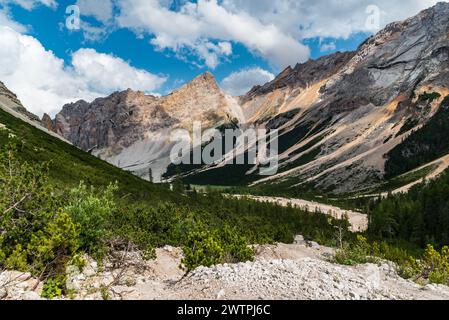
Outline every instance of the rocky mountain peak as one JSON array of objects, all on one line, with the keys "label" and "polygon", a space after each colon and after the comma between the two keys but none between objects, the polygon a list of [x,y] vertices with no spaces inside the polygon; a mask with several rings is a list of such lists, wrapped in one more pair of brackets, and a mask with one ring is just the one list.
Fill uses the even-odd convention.
[{"label": "rocky mountain peak", "polygon": [[44,113],[43,118],[42,116],[41,122],[42,126],[47,129],[54,132],[56,129],[54,122],[51,118],[47,113]]},{"label": "rocky mountain peak", "polygon": [[191,94],[214,93],[221,93],[221,90],[214,76],[210,72],[206,72],[196,77],[191,81],[172,93],[172,95],[181,95],[186,94],[193,95]]}]

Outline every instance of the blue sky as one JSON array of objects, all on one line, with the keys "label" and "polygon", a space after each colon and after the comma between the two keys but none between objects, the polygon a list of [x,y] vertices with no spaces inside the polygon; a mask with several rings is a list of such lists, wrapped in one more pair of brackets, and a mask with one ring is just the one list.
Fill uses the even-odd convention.
[{"label": "blue sky", "polygon": [[[0,32],[0,59],[12,62],[0,68],[0,80],[16,92],[30,110],[40,115],[44,112],[54,114],[65,103],[82,98],[87,100],[129,87],[154,94],[166,94],[205,71],[211,71],[225,90],[233,94],[241,94],[253,85],[265,83],[287,66],[338,51],[355,50],[360,43],[387,23],[413,15],[437,1],[405,0],[393,5],[387,0],[356,1],[348,0],[343,6],[341,1],[269,0],[201,0],[197,1],[175,0],[0,0],[0,27],[11,27]],[[66,7],[75,4],[80,8],[80,30],[69,30],[66,25]],[[405,1],[408,5],[406,10],[402,9]]]},{"label": "blue sky", "polygon": [[[58,1],[58,7],[54,9],[44,6],[40,6],[33,10],[29,11],[17,5],[12,6],[12,15],[15,20],[25,25],[31,26],[29,34],[40,40],[44,47],[53,51],[55,55],[69,62],[72,53],[81,48],[93,48],[99,52],[112,54],[122,58],[137,68],[145,69],[153,73],[170,76],[167,82],[162,88],[162,92],[166,92],[179,85],[179,81],[187,81],[199,74],[206,71],[211,71],[219,82],[234,71],[250,67],[257,66],[276,74],[282,71],[278,66],[272,65],[262,57],[252,53],[243,45],[236,42],[233,46],[233,54],[216,68],[211,68],[203,64],[193,55],[188,56],[189,61],[184,61],[176,57],[172,52],[156,50],[150,43],[151,35],[145,35],[142,39],[138,39],[132,31],[127,29],[120,29],[115,31],[98,41],[86,40],[82,30],[72,31],[59,26],[69,16],[65,13],[66,7],[77,1],[70,0]],[[321,52],[320,37],[310,38],[305,40],[311,50],[311,58],[315,58],[338,51],[354,50],[370,33],[360,33],[352,34],[348,39],[339,39],[325,38],[324,43],[336,43],[336,48]],[[95,19],[85,18],[88,22],[95,23]],[[201,64],[201,66],[196,65],[191,62]]]}]

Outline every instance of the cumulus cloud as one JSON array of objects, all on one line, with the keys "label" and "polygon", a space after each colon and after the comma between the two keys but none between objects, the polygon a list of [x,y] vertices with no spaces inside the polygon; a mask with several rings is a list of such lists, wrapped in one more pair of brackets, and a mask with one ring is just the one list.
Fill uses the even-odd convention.
[{"label": "cumulus cloud", "polygon": [[[240,0],[125,0],[77,0],[84,7],[81,14],[94,17],[105,24],[103,30],[85,24],[85,35],[88,39],[95,40],[102,37],[108,30],[114,30],[105,21],[114,21],[116,27],[129,28],[139,36],[149,34],[152,38],[151,43],[157,50],[174,52],[177,57],[201,66],[205,65],[213,69],[224,60],[232,56],[232,44],[237,43],[242,44],[256,55],[263,57],[277,69],[303,62],[309,58],[309,49],[301,43],[304,39],[317,37],[324,38],[347,38],[356,33],[363,32],[372,33],[377,31],[388,23],[409,17],[430,6],[436,4],[438,0],[318,0],[314,1],[304,0],[260,0],[254,1]],[[324,46],[323,51],[332,51],[330,46]],[[199,64],[192,59],[192,55],[199,59]],[[221,44],[228,46],[224,51]]]},{"label": "cumulus cloud", "polygon": [[258,67],[244,69],[233,73],[232,73],[221,81],[221,87],[226,91],[231,94],[235,96],[239,96],[244,94],[248,92],[253,86],[258,85],[262,85],[273,80],[276,77],[271,73]]},{"label": "cumulus cloud", "polygon": [[40,42],[33,37],[22,34],[8,27],[0,27],[0,78],[12,91],[16,93],[26,107],[35,114],[41,115],[45,112],[55,114],[64,104],[80,99],[91,100],[97,97],[109,94],[114,91],[132,88],[150,93],[160,87],[166,79],[143,70],[136,69],[120,58],[105,54],[99,53],[92,49],[82,49],[74,53],[70,65],[65,65],[63,60],[56,57],[52,51],[46,50]]},{"label": "cumulus cloud", "polygon": [[[237,42],[244,45],[255,54],[264,57],[275,66],[280,68],[306,60],[309,56],[309,48],[303,45],[296,39],[287,34],[280,31],[276,25],[262,23],[259,19],[244,12],[231,12],[214,0],[200,0],[196,3],[187,2],[177,11],[169,10],[170,1],[147,0],[120,0],[118,4],[120,9],[120,14],[117,19],[120,27],[130,28],[139,34],[149,34],[154,36],[151,42],[155,47],[161,50],[168,49],[178,52],[188,51],[195,54],[210,68],[215,68],[223,56],[228,56],[232,53],[231,42]],[[217,41],[226,44],[225,50]]]},{"label": "cumulus cloud", "polygon": [[[439,0],[399,0],[395,1],[387,0],[317,0],[313,1],[305,0],[282,0],[278,1],[266,0],[251,1],[243,0],[223,0],[222,5],[231,12],[244,12],[251,16],[257,16],[263,23],[276,25],[281,31],[289,34],[298,39],[317,37],[346,38],[356,32],[374,32],[392,22],[401,20],[414,15],[424,9],[436,4]],[[379,14],[379,22],[377,26],[372,24],[373,16]]]},{"label": "cumulus cloud", "polygon": [[114,6],[112,0],[77,0],[76,4],[80,9],[80,13],[84,16],[90,16],[103,23],[107,23],[113,18],[113,14]]},{"label": "cumulus cloud", "polygon": [[41,5],[48,6],[46,7],[56,8],[58,5],[56,1],[57,0],[2,0],[3,3],[8,4],[14,4],[18,5],[27,10],[31,10],[35,7]]},{"label": "cumulus cloud", "polygon": [[86,83],[87,87],[92,88],[100,92],[109,92],[123,89],[130,88],[147,92],[152,92],[157,89],[165,82],[165,78],[150,73],[146,71],[137,69],[132,67],[126,62],[120,58],[107,54],[99,53],[92,49],[81,49],[73,54],[72,61],[72,66],[75,72],[75,77],[82,79]]},{"label": "cumulus cloud", "polygon": [[218,2],[214,0],[199,0],[196,4],[186,0],[176,11],[170,10],[174,2],[169,0],[117,0],[121,13],[118,18],[119,26],[133,29],[137,33],[147,33],[155,36],[151,42],[158,49],[168,49],[181,53],[186,49],[192,51],[204,61],[207,66],[214,68],[223,54],[210,45],[211,39],[218,39],[229,43],[236,42],[240,43],[256,54],[261,56],[279,68],[302,62],[309,57],[309,49],[300,43],[303,39],[316,37],[347,38],[354,33],[363,32],[375,32],[389,23],[409,17],[430,6],[436,4],[439,0],[402,0],[398,1],[382,0],[318,0],[314,1],[304,0],[282,0],[278,1],[266,0],[251,1],[243,0],[225,0]]}]

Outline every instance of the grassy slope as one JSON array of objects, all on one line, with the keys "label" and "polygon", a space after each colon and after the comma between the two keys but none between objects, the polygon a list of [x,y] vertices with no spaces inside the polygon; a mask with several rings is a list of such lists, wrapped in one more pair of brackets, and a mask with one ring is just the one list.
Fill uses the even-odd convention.
[{"label": "grassy slope", "polygon": [[159,200],[180,200],[180,196],[168,191],[166,187],[149,183],[127,172],[121,170],[57,138],[53,137],[42,131],[0,109],[0,123],[6,126],[9,131],[3,130],[0,131],[0,147],[11,141],[9,137],[11,133],[17,138],[13,141],[19,141],[19,145],[17,145],[18,155],[24,160],[32,163],[35,162],[41,163],[50,161],[50,177],[52,182],[59,188],[70,188],[76,186],[82,180],[91,185],[98,186],[106,186],[111,182],[118,181],[121,195],[129,195],[137,200],[149,200],[157,202]]},{"label": "grassy slope", "polygon": [[[130,237],[133,242],[139,240],[138,244],[164,245],[168,244],[182,246],[186,231],[190,225],[203,224],[212,230],[217,230],[226,224],[237,227],[240,234],[245,235],[250,242],[261,243],[277,241],[292,242],[294,235],[301,234],[318,242],[329,245],[333,243],[334,228],[328,216],[323,214],[309,213],[293,208],[285,208],[252,200],[229,199],[216,192],[206,195],[193,193],[187,196],[172,192],[162,185],[154,185],[117,168],[18,119],[0,109],[0,123],[7,126],[8,130],[0,130],[0,148],[12,140],[23,141],[17,147],[17,155],[30,163],[39,163],[50,161],[50,180],[58,189],[63,191],[78,185],[81,179],[89,185],[106,186],[112,181],[118,181],[121,196],[126,196],[121,200],[119,213],[111,223],[116,227],[123,227],[123,230],[113,231],[122,236]],[[160,208],[161,202],[170,203],[168,209]],[[179,219],[177,226],[172,224],[172,219]],[[177,227],[176,231],[170,230],[167,226]],[[11,133],[15,135],[15,140],[8,137]]]}]

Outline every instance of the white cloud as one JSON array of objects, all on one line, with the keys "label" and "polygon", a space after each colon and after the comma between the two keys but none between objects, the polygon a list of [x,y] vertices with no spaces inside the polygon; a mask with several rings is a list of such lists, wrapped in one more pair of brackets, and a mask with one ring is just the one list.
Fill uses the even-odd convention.
[{"label": "white cloud", "polygon": [[[119,0],[120,14],[117,19],[120,27],[130,28],[139,34],[146,33],[154,36],[151,43],[160,50],[169,49],[178,53],[187,50],[194,53],[210,68],[215,68],[223,56],[230,55],[230,46],[231,42],[241,43],[254,53],[265,58],[277,67],[281,68],[285,66],[306,60],[309,56],[309,49],[294,38],[282,32],[273,24],[264,24],[256,18],[244,12],[231,12],[214,0],[199,0],[197,4],[189,2],[185,3],[178,12],[173,11],[168,8],[168,1],[148,0]],[[218,42],[228,43],[226,50],[217,50]]]},{"label": "white cloud", "polygon": [[146,71],[137,69],[132,67],[126,62],[120,58],[105,54],[99,53],[92,49],[81,49],[73,54],[72,61],[72,65],[76,73],[76,77],[81,79],[85,82],[87,87],[92,88],[100,92],[109,92],[123,89],[130,88],[147,92],[152,92],[156,90],[165,82],[165,78],[152,74]]},{"label": "white cloud", "polygon": [[3,0],[1,1],[7,4],[16,4],[27,10],[31,10],[35,8],[37,6],[42,5],[47,6],[52,8],[56,8],[58,5],[56,1],[57,0]]},{"label": "white cloud", "polygon": [[273,80],[276,77],[271,73],[258,67],[245,69],[232,73],[221,81],[221,87],[226,91],[231,94],[235,96],[239,96],[244,94],[248,92],[253,86],[258,85],[262,85]]},{"label": "white cloud", "polygon": [[38,40],[33,37],[21,34],[7,27],[0,27],[0,78],[12,91],[16,93],[26,107],[32,112],[41,115],[45,112],[53,115],[66,103],[75,101],[79,99],[91,100],[118,90],[130,88],[144,91],[149,93],[159,88],[165,81],[164,77],[157,76],[145,71],[134,68],[120,58],[105,54],[99,53],[91,49],[81,49],[73,54],[71,66],[66,66],[63,60],[56,57],[52,51],[46,50]]},{"label": "white cloud", "polygon": [[112,0],[77,0],[76,4],[80,9],[80,14],[84,16],[90,16],[103,23],[107,23],[113,18],[113,14],[114,6]]},{"label": "white cloud", "polygon": [[328,43],[322,43],[320,47],[320,51],[324,53],[336,50],[337,48],[336,43],[334,42],[330,42]]},{"label": "white cloud", "polygon": [[281,0],[277,1],[267,0],[250,1],[244,0],[223,0],[223,6],[232,12],[246,12],[248,15],[258,17],[262,23],[275,25],[283,32],[291,35],[298,39],[317,37],[346,38],[357,32],[374,32],[366,22],[372,12],[367,12],[367,8],[373,5],[378,7],[380,11],[379,29],[394,21],[399,21],[414,15],[420,11],[435,4],[441,0],[398,0],[394,1],[388,0],[317,0],[313,1],[305,0]]},{"label": "white cloud", "polygon": [[[196,3],[184,0],[176,12],[169,9],[174,2],[170,0],[117,0],[121,13],[118,18],[119,26],[129,28],[139,34],[146,33],[155,36],[151,42],[159,50],[169,49],[181,55],[186,51],[197,55],[208,67],[215,68],[224,54],[216,50],[211,44],[215,40],[240,43],[256,54],[261,56],[279,68],[305,61],[309,56],[309,49],[301,44],[301,40],[314,37],[347,38],[356,32],[375,32],[372,24],[367,23],[373,14],[366,9],[373,5],[379,8],[379,25],[375,26],[377,30],[391,22],[407,18],[432,5],[436,4],[439,0],[401,0],[397,1],[385,0],[318,0],[314,1],[304,0],[259,0],[255,1],[239,0],[200,0]],[[333,49],[327,46],[326,50]]]},{"label": "white cloud", "polygon": [[[151,44],[158,50],[169,50],[174,52],[178,58],[200,65],[204,64],[212,69],[232,55],[232,43],[241,43],[253,53],[264,58],[278,69],[307,60],[310,54],[308,48],[301,43],[303,39],[316,37],[325,38],[347,38],[356,32],[374,32],[391,22],[407,18],[432,5],[436,4],[438,0],[318,0],[314,1],[304,0],[259,0],[255,1],[241,0],[199,0],[195,3],[191,0],[78,0],[83,15],[94,17],[104,24],[102,28],[94,27],[84,23],[85,37],[90,40],[97,40],[113,30],[110,25],[111,20],[118,27],[130,28],[139,36],[146,34],[152,36]],[[379,24],[373,29],[373,23],[367,23],[373,14],[366,9],[373,5],[379,8]],[[332,46],[324,45],[323,52],[332,51]],[[192,62],[192,54],[198,58],[200,63]],[[120,13],[114,18],[114,4]],[[224,43],[229,47],[225,50],[220,47],[220,43]]]},{"label": "white cloud", "polygon": [[27,30],[26,26],[23,25],[13,20],[10,16],[8,10],[5,9],[1,10],[0,8],[0,26],[5,26],[15,30],[18,32],[24,32]]}]

